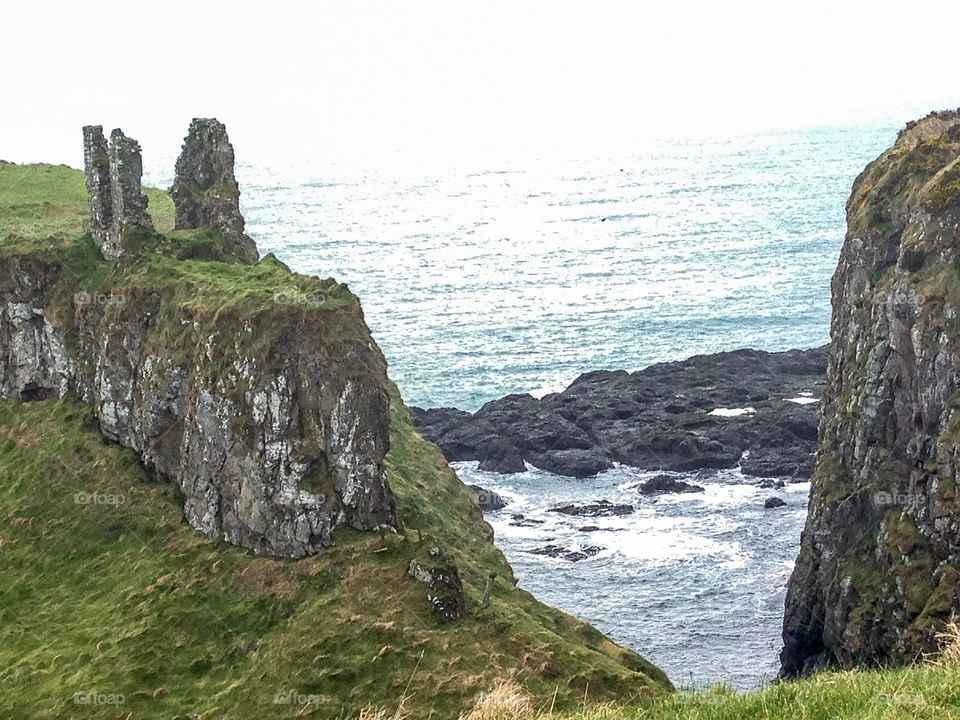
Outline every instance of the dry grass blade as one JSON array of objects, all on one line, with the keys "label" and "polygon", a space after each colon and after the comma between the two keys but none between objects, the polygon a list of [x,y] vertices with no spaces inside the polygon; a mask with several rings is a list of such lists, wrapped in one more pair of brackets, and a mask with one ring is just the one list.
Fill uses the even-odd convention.
[{"label": "dry grass blade", "polygon": [[535,716],[534,708],[530,697],[524,689],[513,680],[499,682],[492,691],[482,694],[473,709],[466,715],[461,717],[461,720],[529,720]]},{"label": "dry grass blade", "polygon": [[941,667],[960,668],[960,623],[955,619],[948,624],[944,631],[938,634],[937,637],[941,644],[941,649],[934,662]]}]

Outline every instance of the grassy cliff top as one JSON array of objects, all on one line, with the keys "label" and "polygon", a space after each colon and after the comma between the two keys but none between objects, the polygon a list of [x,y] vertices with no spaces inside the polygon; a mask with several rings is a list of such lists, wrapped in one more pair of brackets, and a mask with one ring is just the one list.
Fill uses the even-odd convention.
[{"label": "grassy cliff top", "polygon": [[872,232],[896,233],[902,231],[914,211],[919,210],[935,213],[960,209],[960,114],[953,112],[932,114],[907,126],[900,134],[895,144],[867,166],[856,180],[847,207],[849,233],[860,238]]},{"label": "grassy cliff top", "polygon": [[[88,230],[89,213],[83,172],[63,165],[36,164],[22,165],[0,162],[0,247],[44,247],[71,242]],[[145,190],[149,202],[149,212],[158,231],[164,233],[172,231],[174,223],[174,205],[168,194],[161,190],[149,188]]]},{"label": "grassy cliff top", "polygon": [[89,235],[89,214],[83,172],[64,166],[0,164],[0,254],[12,260],[18,257],[38,258],[61,264],[75,280],[78,288],[89,292],[171,288],[193,307],[215,309],[234,302],[247,303],[251,309],[275,302],[313,307],[337,307],[357,302],[345,286],[332,280],[297,275],[271,255],[254,265],[238,262],[213,262],[218,238],[206,230],[173,230],[174,211],[172,201],[166,192],[150,188],[145,189],[149,201],[148,210],[159,234],[156,246],[132,269],[120,270],[104,260]]}]

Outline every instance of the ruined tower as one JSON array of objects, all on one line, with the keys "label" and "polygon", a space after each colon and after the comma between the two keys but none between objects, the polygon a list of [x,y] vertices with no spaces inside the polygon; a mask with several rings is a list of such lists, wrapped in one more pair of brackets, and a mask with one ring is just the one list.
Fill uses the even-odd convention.
[{"label": "ruined tower", "polygon": [[124,135],[119,128],[111,132],[109,146],[104,137],[102,126],[84,126],[83,131],[85,172],[93,239],[105,258],[114,262],[122,261],[128,254],[130,241],[154,231],[153,223],[147,212],[148,201],[141,188],[142,168],[141,148],[137,141]]}]

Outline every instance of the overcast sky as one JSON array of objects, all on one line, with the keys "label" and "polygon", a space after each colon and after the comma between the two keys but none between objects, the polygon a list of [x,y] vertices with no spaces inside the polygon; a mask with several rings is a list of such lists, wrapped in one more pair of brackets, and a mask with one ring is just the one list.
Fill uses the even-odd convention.
[{"label": "overcast sky", "polygon": [[35,0],[4,4],[0,53],[3,75],[0,115],[0,158],[16,161],[42,160],[81,165],[80,125],[92,123],[121,128],[144,145],[145,161],[175,155],[191,116],[216,116],[225,122],[237,148],[274,156],[306,154],[318,158],[429,157],[435,159],[533,154],[624,153],[661,137],[694,137],[822,125],[885,122],[900,124],[929,109],[960,106],[956,36],[960,2],[717,2],[674,0],[651,2],[416,1],[368,2],[350,1],[238,3],[191,2],[135,3],[52,3]]}]

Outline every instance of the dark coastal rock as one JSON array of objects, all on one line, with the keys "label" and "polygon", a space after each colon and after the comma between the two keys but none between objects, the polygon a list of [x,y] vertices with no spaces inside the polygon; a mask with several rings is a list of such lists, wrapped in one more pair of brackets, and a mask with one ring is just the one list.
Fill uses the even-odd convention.
[{"label": "dark coastal rock", "polygon": [[522,455],[515,447],[505,442],[494,441],[489,449],[489,454],[479,463],[478,469],[485,471],[496,472],[504,474],[511,474],[525,472],[527,468]]},{"label": "dark coastal rock", "polygon": [[458,567],[444,550],[436,546],[430,550],[430,564],[423,564],[411,559],[408,571],[409,576],[429,586],[428,598],[434,617],[443,624],[451,623],[464,618],[470,615],[466,596]]},{"label": "dark coastal rock", "polygon": [[595,503],[579,504],[567,504],[551,508],[547,511],[566,515],[582,517],[599,517],[622,516],[632,514],[634,510],[633,506],[625,504],[615,504],[605,500],[601,500]]},{"label": "dark coastal rock", "polygon": [[780,489],[785,487],[785,482],[781,479],[774,479],[766,478],[757,483],[757,486],[764,489]]},{"label": "dark coastal rock", "polygon": [[640,494],[647,495],[656,495],[672,493],[695,493],[706,492],[703,486],[688,483],[676,479],[669,475],[661,474],[640,485],[637,489]]},{"label": "dark coastal rock", "polygon": [[772,509],[786,506],[787,505],[786,501],[781,498],[777,497],[768,497],[764,502],[764,509]]},{"label": "dark coastal rock", "polygon": [[960,112],[934,113],[902,130],[894,146],[869,165],[856,180],[847,206],[847,233],[833,281],[830,357],[819,448],[801,549],[787,590],[780,675],[793,678],[825,667],[879,666],[911,662],[938,649],[937,636],[960,608],[960,500],[956,490],[960,445],[960,297],[956,293],[960,246]]},{"label": "dark coastal rock", "polygon": [[513,514],[511,517],[511,525],[517,527],[536,527],[544,524],[546,521],[528,518],[522,514]]},{"label": "dark coastal rock", "polygon": [[256,262],[259,256],[255,242],[244,233],[245,223],[239,207],[239,187],[234,174],[234,150],[228,138],[225,126],[214,118],[193,118],[175,168],[175,179],[170,193],[175,205],[175,229],[206,228],[220,235],[231,244],[235,255],[250,262]]},{"label": "dark coastal rock", "polygon": [[[686,471],[740,467],[749,475],[809,479],[817,440],[818,404],[789,402],[803,393],[817,395],[824,384],[827,352],[826,348],[778,353],[744,350],[694,357],[684,361],[658,364],[636,372],[600,371],[583,374],[564,391],[537,400],[529,395],[513,395],[485,404],[475,415],[451,408],[415,411],[413,420],[422,434],[437,444],[449,460],[476,460],[499,472],[521,472],[527,464],[569,477],[590,477],[611,467],[616,462],[647,470]],[[754,412],[732,417],[710,413],[716,409],[752,408]]]},{"label": "dark coastal rock", "polygon": [[142,164],[141,149],[137,141],[124,135],[119,128],[111,132],[109,146],[104,137],[102,126],[84,126],[83,131],[85,174],[91,220],[91,232],[95,243],[105,259],[115,262],[123,261],[132,253],[143,238],[154,233],[152,221],[147,211],[148,201],[142,190]]},{"label": "dark coastal rock", "polygon": [[592,525],[588,525],[577,528],[579,532],[596,532],[600,531],[609,532],[620,532],[624,530],[623,528],[602,528],[598,526]]},{"label": "dark coastal rock", "polygon": [[557,450],[536,455],[530,462],[536,467],[560,475],[578,478],[592,477],[612,466],[608,455],[604,450],[596,448],[588,449],[571,449]]},{"label": "dark coastal rock", "polygon": [[587,546],[574,551],[560,545],[552,544],[544,546],[526,551],[532,554],[546,556],[571,562],[578,562],[594,556],[600,553],[603,548],[596,546]]},{"label": "dark coastal rock", "polygon": [[475,499],[480,508],[485,512],[493,512],[504,508],[509,504],[507,500],[498,494],[477,485],[468,485],[474,492]]}]

